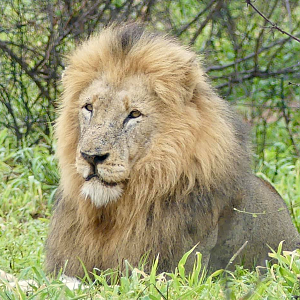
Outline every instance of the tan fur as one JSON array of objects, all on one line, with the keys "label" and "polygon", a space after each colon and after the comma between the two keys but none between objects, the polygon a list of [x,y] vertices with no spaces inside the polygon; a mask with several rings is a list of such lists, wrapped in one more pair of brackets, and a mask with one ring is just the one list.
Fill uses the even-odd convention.
[{"label": "tan fur", "polygon": [[[299,238],[281,198],[250,173],[247,134],[244,126],[225,101],[214,93],[194,53],[170,38],[145,32],[137,25],[110,26],[85,42],[69,57],[69,65],[63,78],[64,90],[59,118],[56,126],[57,152],[61,174],[60,190],[51,223],[49,236],[46,245],[46,265],[48,271],[58,271],[61,267],[68,276],[84,276],[81,260],[88,270],[121,267],[124,259],[137,266],[143,254],[148,254],[150,260],[160,254],[160,270],[173,270],[182,255],[199,242],[198,250],[204,254],[204,262],[213,268],[224,267],[235,252],[247,240],[245,264],[249,267],[255,258],[261,263],[267,256],[268,249],[266,243],[274,247],[285,238],[288,247],[295,248]],[[109,153],[108,157],[94,167],[83,157],[82,152],[99,157]],[[246,213],[237,212],[241,211],[266,212],[256,218]],[[135,109],[143,114],[135,119],[128,117]],[[99,176],[86,182],[84,178],[95,172]],[[92,113],[84,107],[90,103],[93,108]],[[101,180],[113,185],[102,184]]]}]

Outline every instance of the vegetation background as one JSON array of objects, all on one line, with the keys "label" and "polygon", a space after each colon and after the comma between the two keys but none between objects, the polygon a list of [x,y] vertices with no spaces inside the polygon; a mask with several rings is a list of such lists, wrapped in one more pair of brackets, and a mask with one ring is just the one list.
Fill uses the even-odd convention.
[{"label": "vegetation background", "polygon": [[[154,264],[151,274],[145,274],[141,269],[134,269],[131,275],[119,274],[115,271],[105,271],[97,280],[100,285],[89,284],[72,291],[57,278],[47,278],[43,272],[43,248],[55,193],[59,178],[54,152],[53,125],[55,121],[55,111],[61,90],[60,78],[64,68],[65,56],[82,40],[111,22],[132,21],[145,22],[150,29],[167,32],[193,48],[202,58],[204,66],[216,90],[235,107],[252,127],[253,153],[253,168],[259,175],[272,182],[285,199],[296,227],[300,229],[300,44],[300,4],[298,0],[259,0],[253,1],[227,0],[145,0],[141,1],[131,0],[1,0],[0,5],[0,269],[16,275],[18,279],[35,279],[29,292],[24,292],[18,284],[11,285],[4,280],[0,281],[0,299],[300,299],[299,281],[300,265],[299,252],[281,254],[280,247],[272,254],[276,264],[248,271],[238,266],[235,272],[219,271],[209,276],[200,273],[200,253],[193,275],[187,276],[184,271],[184,256],[174,274],[156,274]],[[106,283],[109,276],[113,278],[111,286]]]}]

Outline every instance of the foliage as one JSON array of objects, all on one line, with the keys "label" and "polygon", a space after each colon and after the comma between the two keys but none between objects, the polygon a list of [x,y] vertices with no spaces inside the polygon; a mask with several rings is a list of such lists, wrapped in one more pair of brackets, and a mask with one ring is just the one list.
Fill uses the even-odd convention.
[{"label": "foliage", "polygon": [[[52,150],[47,144],[46,137],[44,143],[20,149],[15,145],[15,137],[9,135],[9,130],[5,129],[0,132],[0,177],[0,268],[10,273],[16,274],[19,281],[17,285],[13,287],[6,281],[0,280],[0,299],[7,299],[156,299],[292,299],[292,296],[300,296],[298,274],[300,274],[300,252],[282,252],[280,244],[278,250],[270,252],[275,261],[274,265],[258,268],[254,271],[245,270],[240,265],[233,271],[220,270],[208,276],[201,268],[201,254],[197,253],[195,266],[192,274],[186,274],[185,269],[185,263],[190,253],[186,253],[180,261],[174,273],[156,274],[158,260],[154,263],[150,274],[143,273],[143,264],[137,269],[132,267],[127,262],[127,271],[121,274],[115,270],[108,270],[95,274],[96,282],[92,282],[87,273],[85,280],[77,290],[71,290],[58,278],[47,278],[43,271],[43,264],[44,258],[43,249],[48,226],[53,197],[58,182],[57,167]],[[276,169],[275,183],[276,187],[284,195],[288,205],[293,211],[293,219],[298,228],[300,223],[299,214],[300,159],[294,165],[289,156],[283,156],[278,163],[274,158],[277,152],[275,147],[266,152],[265,163],[260,162],[260,167],[266,175],[259,174],[267,178],[273,176]],[[28,293],[21,290],[22,280],[34,280]],[[282,145],[284,153],[289,153],[290,149],[287,145]]]},{"label": "foliage", "polygon": [[56,161],[51,153],[51,148],[45,143],[29,147],[24,146],[22,149],[15,148],[15,137],[10,136],[6,128],[0,132],[0,240],[0,264],[1,268],[7,270],[11,269],[15,272],[18,272],[26,266],[30,266],[33,261],[41,265],[43,258],[43,248],[46,232],[48,225],[49,209],[52,205],[52,199],[58,183],[58,178]]},{"label": "foliage", "polygon": [[[65,56],[79,41],[112,21],[145,21],[150,28],[161,31],[166,31],[180,39],[200,54],[213,84],[221,95],[230,101],[253,128],[254,167],[257,174],[270,181],[283,196],[291,213],[295,225],[300,229],[300,137],[299,133],[300,107],[299,102],[300,86],[299,43],[282,34],[268,23],[243,1],[203,0],[154,1],[96,0],[48,0],[2,0],[0,4],[1,21],[0,28],[0,268],[17,276],[19,280],[35,279],[32,289],[27,295],[19,286],[11,287],[4,281],[0,282],[0,299],[217,299],[290,299],[299,297],[300,252],[281,252],[281,244],[276,251],[270,251],[275,264],[252,271],[246,270],[239,266],[233,272],[220,270],[209,276],[201,271],[201,254],[197,254],[195,267],[192,274],[186,274],[184,266],[188,253],[181,260],[176,271],[171,274],[156,274],[156,261],[150,274],[145,274],[142,267],[133,270],[128,263],[128,273],[120,274],[115,270],[108,270],[96,275],[96,284],[89,284],[88,273],[85,284],[73,292],[58,278],[47,278],[43,271],[43,249],[54,197],[58,182],[58,173],[53,142],[53,122],[61,89],[59,81],[65,65]],[[298,0],[276,1],[258,1],[252,2],[275,24],[299,38],[300,5]]]}]

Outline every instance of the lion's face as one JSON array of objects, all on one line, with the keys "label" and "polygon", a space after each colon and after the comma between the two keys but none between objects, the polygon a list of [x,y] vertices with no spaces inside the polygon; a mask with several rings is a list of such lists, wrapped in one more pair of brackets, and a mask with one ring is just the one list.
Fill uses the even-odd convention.
[{"label": "lion's face", "polygon": [[80,94],[79,105],[80,136],[77,148],[76,163],[77,172],[83,177],[85,181],[82,187],[82,194],[86,197],[90,197],[91,201],[98,207],[120,198],[128,180],[132,169],[137,160],[146,154],[150,146],[154,134],[154,130],[157,126],[156,121],[156,115],[151,102],[149,90],[145,79],[137,76],[133,76],[117,86],[110,84],[103,78],[95,81]]}]

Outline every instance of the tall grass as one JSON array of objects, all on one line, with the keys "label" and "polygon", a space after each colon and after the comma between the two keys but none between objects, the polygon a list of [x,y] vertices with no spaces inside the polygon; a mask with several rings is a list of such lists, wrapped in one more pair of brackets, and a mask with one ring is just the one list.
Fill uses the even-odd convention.
[{"label": "tall grass", "polygon": [[[59,279],[46,276],[43,270],[44,255],[43,250],[54,195],[58,182],[57,166],[51,143],[51,138],[43,137],[44,142],[29,148],[24,140],[22,149],[17,148],[15,138],[10,136],[8,130],[1,130],[0,135],[0,269],[13,274],[19,279],[18,283],[12,284],[0,279],[0,299],[10,300],[17,299],[141,299],[145,300],[176,299],[295,299],[294,296],[300,296],[299,284],[300,264],[300,252],[281,252],[281,245],[276,249],[269,252],[275,263],[271,265],[262,266],[253,271],[246,270],[241,266],[237,266],[234,272],[221,270],[209,275],[201,267],[201,253],[196,253],[196,262],[192,273],[188,274],[185,269],[185,263],[190,252],[186,253],[180,261],[174,273],[167,273],[157,274],[157,266],[160,257],[155,261],[149,274],[144,273],[143,268],[133,268],[127,262],[127,271],[121,274],[116,270],[104,270],[95,275],[96,281],[92,282],[87,273],[85,281],[78,289],[72,290]],[[300,160],[283,159],[275,163],[273,149],[266,150],[264,163],[259,167],[259,175],[274,181],[276,187],[284,197],[291,211],[294,223],[300,228]],[[34,280],[28,290],[22,290],[22,280]],[[272,175],[276,167],[276,177]]]},{"label": "tall grass", "polygon": [[15,142],[14,137],[9,136],[7,129],[0,131],[0,242],[0,268],[15,273],[17,273],[34,263],[41,265],[43,260],[43,246],[47,230],[51,204],[58,180],[56,161],[51,153],[51,149],[46,143],[37,145],[32,147],[27,147],[25,141],[22,149],[15,148]]}]

